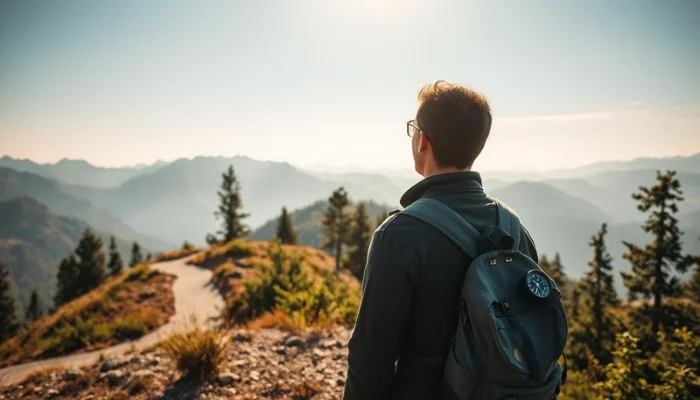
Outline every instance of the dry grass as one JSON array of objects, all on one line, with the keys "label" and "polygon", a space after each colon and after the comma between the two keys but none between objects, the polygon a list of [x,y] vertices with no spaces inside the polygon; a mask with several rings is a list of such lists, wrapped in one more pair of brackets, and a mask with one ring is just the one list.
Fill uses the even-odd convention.
[{"label": "dry grass", "polygon": [[[0,366],[76,352],[99,349],[127,340],[139,337],[165,323],[174,312],[174,300],[172,292],[172,286],[175,276],[162,274],[143,265],[124,272],[96,289],[60,307],[56,312],[33,323],[30,327],[0,346]],[[148,290],[154,291],[157,295],[143,300],[140,296],[141,293]]]},{"label": "dry grass", "polygon": [[157,253],[155,257],[155,261],[158,262],[169,261],[178,259],[183,258],[196,253],[200,251],[196,248],[190,248],[188,249],[181,249],[164,252]]},{"label": "dry grass", "polygon": [[178,333],[163,341],[160,346],[167,355],[175,364],[185,380],[206,381],[215,378],[226,359],[228,347],[228,338],[217,331],[203,330],[197,327],[187,332]]},{"label": "dry grass", "polygon": [[298,325],[289,315],[278,309],[264,314],[260,317],[250,322],[246,325],[248,329],[254,330],[265,329],[277,329],[295,334],[301,331],[303,328]]}]

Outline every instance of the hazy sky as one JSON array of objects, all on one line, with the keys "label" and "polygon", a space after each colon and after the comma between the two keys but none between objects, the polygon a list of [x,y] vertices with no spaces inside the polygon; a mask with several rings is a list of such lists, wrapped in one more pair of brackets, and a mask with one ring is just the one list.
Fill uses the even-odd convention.
[{"label": "hazy sky", "polygon": [[469,85],[487,95],[496,118],[489,143],[476,169],[517,168],[537,169],[574,166],[599,160],[700,153],[700,1],[437,1],[378,0],[182,1],[58,1],[0,0],[0,153],[47,163],[64,158],[82,158],[98,165],[122,165],[203,155],[247,155],[257,159],[283,160],[300,165],[362,165],[366,167],[411,167],[410,140],[405,134],[405,122],[415,115],[417,89],[431,80],[444,79]]}]

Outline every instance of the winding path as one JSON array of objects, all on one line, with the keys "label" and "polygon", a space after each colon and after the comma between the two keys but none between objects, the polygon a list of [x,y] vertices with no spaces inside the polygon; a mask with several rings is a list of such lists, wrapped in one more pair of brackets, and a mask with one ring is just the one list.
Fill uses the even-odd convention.
[{"label": "winding path", "polygon": [[192,327],[195,322],[201,326],[206,326],[219,316],[219,311],[224,305],[223,300],[217,290],[210,282],[212,271],[186,264],[190,257],[152,264],[151,267],[178,277],[173,284],[175,303],[175,314],[170,318],[169,322],[152,332],[134,341],[125,342],[108,348],[90,352],[64,356],[11,366],[0,370],[0,386],[16,384],[35,372],[48,368],[75,368],[95,363],[103,355],[108,358],[122,355],[133,349],[141,350],[157,343],[172,333]]}]

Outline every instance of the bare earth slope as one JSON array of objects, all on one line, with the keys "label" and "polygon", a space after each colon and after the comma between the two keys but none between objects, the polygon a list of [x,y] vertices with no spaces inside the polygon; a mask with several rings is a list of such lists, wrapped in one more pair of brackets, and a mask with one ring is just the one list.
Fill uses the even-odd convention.
[{"label": "bare earth slope", "polygon": [[152,264],[151,267],[177,276],[173,289],[175,300],[175,313],[166,325],[159,328],[155,331],[136,340],[98,351],[72,355],[22,364],[6,368],[0,370],[0,385],[10,385],[21,381],[33,373],[49,368],[76,368],[97,362],[102,355],[108,358],[120,356],[131,350],[139,350],[152,346],[174,331],[181,330],[187,326],[191,326],[194,318],[199,325],[209,324],[212,318],[218,318],[219,310],[224,304],[222,299],[217,290],[210,285],[211,271],[187,264],[188,258],[182,259]]}]

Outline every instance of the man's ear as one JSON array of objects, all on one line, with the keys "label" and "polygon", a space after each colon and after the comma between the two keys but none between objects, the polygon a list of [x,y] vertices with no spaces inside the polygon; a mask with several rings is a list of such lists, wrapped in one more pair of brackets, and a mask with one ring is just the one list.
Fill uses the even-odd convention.
[{"label": "man's ear", "polygon": [[425,134],[421,130],[420,134],[418,150],[419,153],[424,153],[429,149],[431,145]]}]

